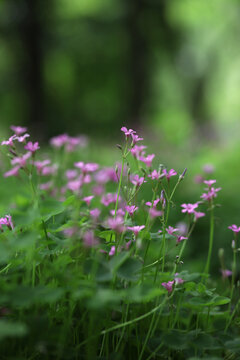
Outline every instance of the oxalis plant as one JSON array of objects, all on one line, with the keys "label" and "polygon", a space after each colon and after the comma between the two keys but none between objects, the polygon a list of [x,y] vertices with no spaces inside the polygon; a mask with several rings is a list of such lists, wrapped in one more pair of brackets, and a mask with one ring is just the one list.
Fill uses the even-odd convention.
[{"label": "oxalis plant", "polygon": [[[239,314],[239,289],[237,279],[238,245],[237,237],[240,229],[237,225],[228,226],[235,236],[232,242],[233,258],[228,260],[230,270],[226,268],[223,249],[219,250],[222,277],[216,281],[210,273],[214,235],[214,214],[216,210],[216,198],[220,188],[215,186],[216,180],[208,179],[203,181],[204,192],[196,203],[175,204],[174,195],[183,185],[186,169],[179,174],[173,169],[168,170],[164,165],[152,166],[155,154],[146,154],[146,146],[140,145],[143,140],[134,130],[121,127],[125,140],[122,145],[118,145],[121,155],[121,163],[111,167],[101,167],[96,163],[86,161],[83,148],[87,145],[87,139],[81,136],[71,137],[66,134],[54,137],[50,142],[53,148],[51,158],[45,153],[41,156],[38,142],[30,142],[26,127],[12,126],[14,134],[7,140],[2,142],[1,150],[9,157],[11,165],[3,174],[16,195],[9,205],[7,213],[0,218],[0,339],[1,359],[160,359],[240,359]],[[186,247],[193,240],[195,224],[204,216],[209,218],[210,229],[208,251],[201,273],[191,273],[183,268]],[[178,226],[170,222],[172,207],[185,225]],[[15,183],[10,177],[16,177]]]}]

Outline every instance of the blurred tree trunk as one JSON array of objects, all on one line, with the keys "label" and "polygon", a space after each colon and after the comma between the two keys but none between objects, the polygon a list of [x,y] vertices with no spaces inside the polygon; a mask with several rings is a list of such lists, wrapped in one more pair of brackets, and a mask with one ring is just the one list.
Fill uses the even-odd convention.
[{"label": "blurred tree trunk", "polygon": [[129,41],[129,51],[127,75],[129,79],[128,83],[130,88],[129,91],[129,108],[128,123],[133,127],[138,127],[138,125],[141,121],[142,113],[142,108],[145,101],[148,74],[147,71],[147,48],[146,41],[141,26],[141,22],[143,19],[145,8],[145,4],[143,0],[126,0],[126,28]]},{"label": "blurred tree trunk", "polygon": [[23,64],[23,75],[28,102],[29,109],[27,122],[32,125],[37,130],[42,129],[44,132],[44,95],[43,72],[43,59],[42,36],[42,21],[41,10],[44,5],[45,1],[39,0],[25,0],[26,13],[21,24],[21,32],[22,42],[25,53],[25,60]]}]

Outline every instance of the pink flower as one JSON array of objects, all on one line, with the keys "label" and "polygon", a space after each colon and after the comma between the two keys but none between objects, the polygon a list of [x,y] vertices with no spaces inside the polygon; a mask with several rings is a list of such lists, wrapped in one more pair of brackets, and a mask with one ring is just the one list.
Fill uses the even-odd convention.
[{"label": "pink flower", "polygon": [[9,128],[14,131],[17,136],[18,136],[26,132],[27,130],[27,128],[26,127],[16,126],[13,125]]},{"label": "pink flower", "polygon": [[25,167],[27,165],[27,161],[31,155],[30,151],[29,153],[28,151],[27,153],[20,157],[15,157],[11,162],[12,165],[16,165],[16,164],[20,166],[21,167]]},{"label": "pink flower", "polygon": [[131,134],[132,138],[132,143],[135,144],[138,142],[143,140],[143,138],[141,138],[136,134]]},{"label": "pink flower", "polygon": [[68,135],[66,134],[61,134],[63,135],[59,135],[50,139],[50,144],[54,147],[59,148],[66,144],[68,140]]},{"label": "pink flower", "polygon": [[[116,212],[116,215],[122,216],[122,218],[125,214],[125,211],[124,210],[120,208],[120,210],[119,208]],[[113,216],[115,216],[115,210],[110,210],[110,214]]]},{"label": "pink flower", "polygon": [[28,144],[24,146],[24,148],[32,153],[35,153],[39,148],[40,150],[39,144],[38,142],[32,143],[34,142],[29,141],[31,142],[26,143]]},{"label": "pink flower", "polygon": [[3,176],[6,177],[14,176],[18,176],[19,172],[20,166],[17,166],[13,168],[12,169],[5,173],[4,174]]},{"label": "pink flower", "polygon": [[100,214],[100,210],[97,208],[90,210],[90,215],[94,220],[98,219],[98,218]]},{"label": "pink flower", "polygon": [[67,228],[63,230],[64,235],[67,237],[72,237],[77,234],[78,230],[78,227],[74,226],[73,227]]},{"label": "pink flower", "polygon": [[53,166],[44,166],[41,171],[41,175],[44,176],[54,175],[56,173],[58,169],[58,165],[56,164],[51,165]]},{"label": "pink flower", "polygon": [[143,225],[139,226],[127,227],[127,229],[133,231],[133,232],[136,238],[138,236],[139,232],[145,228],[145,225]]},{"label": "pink flower", "polygon": [[155,218],[163,215],[163,211],[157,210],[156,207],[153,207],[149,209],[149,214],[151,218]]},{"label": "pink flower", "polygon": [[203,193],[200,197],[204,200],[210,201],[217,196],[217,192],[221,190],[220,186],[219,188],[217,188],[211,187],[208,192],[209,193]]},{"label": "pink flower", "polygon": [[163,282],[161,285],[167,290],[169,294],[172,292],[174,283],[174,279],[173,281]]},{"label": "pink flower", "polygon": [[141,146],[135,145],[130,151],[133,156],[134,157],[138,159],[140,159],[140,155],[141,156],[145,154],[144,149],[146,149],[146,146],[142,145]]},{"label": "pink flower", "polygon": [[227,270],[221,269],[221,271],[223,279],[224,279],[232,275],[232,271],[225,269]]},{"label": "pink flower", "polygon": [[81,188],[83,184],[82,180],[80,179],[76,179],[78,180],[73,180],[68,182],[67,184],[67,188],[73,192],[79,192],[79,191]]},{"label": "pink flower", "polygon": [[198,212],[194,211],[193,214],[194,212],[194,220],[196,221],[200,218],[205,216],[205,213],[201,212]]},{"label": "pink flower", "polygon": [[180,230],[176,228],[171,227],[173,226],[168,226],[170,227],[166,228],[167,233],[170,235],[174,235],[174,231],[175,232]]},{"label": "pink flower", "polygon": [[95,246],[99,244],[98,240],[96,238],[95,239],[94,232],[90,230],[86,232],[85,232],[83,236],[83,243],[85,247],[91,247]]},{"label": "pink flower", "polygon": [[180,274],[176,273],[175,273],[174,277],[175,275],[175,283],[176,285],[184,283],[184,280],[181,278],[177,276]]},{"label": "pink flower", "polygon": [[163,169],[163,173],[168,181],[170,181],[170,178],[173,176],[177,175],[177,173],[174,169],[170,169],[168,173],[166,169]]},{"label": "pink flower", "polygon": [[145,182],[146,182],[144,179],[144,177],[139,177],[139,175],[134,175],[136,176],[132,176],[131,179],[131,183],[137,187],[139,187]]},{"label": "pink flower", "polygon": [[13,224],[11,215],[7,215],[5,216],[7,220],[7,226],[11,229],[13,230],[14,229],[14,225]]},{"label": "pink flower", "polygon": [[238,227],[238,226],[234,224],[228,227],[228,228],[234,232],[236,235],[239,231],[240,233],[240,227]]},{"label": "pink flower", "polygon": [[1,145],[7,145],[13,147],[14,147],[14,145],[13,141],[16,140],[17,136],[16,135],[12,135],[14,136],[11,136],[8,140],[2,141]]},{"label": "pink flower", "polygon": [[33,163],[35,166],[37,170],[37,173],[40,174],[41,174],[43,168],[48,165],[50,164],[50,160],[48,159],[41,161],[36,161]]},{"label": "pink flower", "polygon": [[148,155],[145,157],[141,156],[140,159],[142,161],[146,164],[147,167],[151,167],[153,159],[154,159],[155,155],[156,154],[150,154],[152,155]]},{"label": "pink flower", "polygon": [[205,178],[201,175],[199,174],[194,177],[194,182],[197,184],[203,183],[204,179]]},{"label": "pink flower", "polygon": [[72,137],[68,136],[67,142],[65,143],[65,147],[67,152],[73,152],[76,148],[77,147],[85,147],[87,144],[87,138],[84,136]]},{"label": "pink flower", "polygon": [[86,164],[83,162],[76,162],[78,163],[74,163],[74,166],[82,170],[83,173],[94,172],[99,169],[99,165],[95,163],[86,163]]},{"label": "pink flower", "polygon": [[153,180],[157,180],[162,177],[161,176],[161,175],[159,171],[153,170],[151,174],[147,176],[149,177]]},{"label": "pink flower", "polygon": [[84,196],[83,201],[85,201],[89,207],[91,200],[95,197],[92,195],[90,196],[85,197]]},{"label": "pink flower", "polygon": [[183,214],[184,213],[190,213],[188,214],[194,213],[194,209],[198,207],[198,203],[193,204],[189,203],[187,204],[183,204],[180,206],[184,209],[181,210]]},{"label": "pink flower", "polygon": [[130,246],[132,242],[132,240],[128,240],[130,241],[126,242],[125,246],[126,250],[129,250]]},{"label": "pink flower", "polygon": [[112,246],[109,252],[109,256],[113,256],[115,254],[116,248],[115,246]]},{"label": "pink flower", "polygon": [[180,235],[176,237],[176,242],[179,243],[184,240],[187,240],[188,238]]},{"label": "pink flower", "polygon": [[130,206],[126,206],[125,208],[127,212],[128,212],[131,217],[137,209],[138,211],[138,207],[137,207],[134,205]]},{"label": "pink flower", "polygon": [[211,164],[206,164],[203,166],[203,170],[204,172],[209,174],[214,172],[215,169],[213,165]]},{"label": "pink flower", "polygon": [[31,136],[29,134],[25,134],[22,136],[16,137],[16,140],[21,143],[25,142],[26,138]]},{"label": "pink flower", "polygon": [[128,130],[126,127],[122,127],[121,129],[122,133],[123,131],[124,133],[127,138],[133,134],[134,134],[137,132],[131,129]]},{"label": "pink flower", "polygon": [[215,183],[216,183],[216,180],[204,180],[203,182],[210,187]]},{"label": "pink flower", "polygon": [[50,182],[43,183],[39,185],[40,190],[46,191],[50,190],[53,186],[53,182],[52,181],[48,181]]},{"label": "pink flower", "polygon": [[150,202],[146,202],[145,204],[150,207],[156,207],[160,200],[160,198],[156,198],[158,199],[154,200],[153,204]]},{"label": "pink flower", "polygon": [[78,174],[77,170],[73,169],[70,169],[66,171],[65,174],[65,175],[69,181],[70,180],[76,178]]},{"label": "pink flower", "polygon": [[98,196],[102,195],[105,191],[105,187],[101,185],[95,185],[97,186],[93,186],[92,189],[92,193],[97,196]]},{"label": "pink flower", "polygon": [[[108,193],[102,197],[101,202],[104,206],[108,206],[112,203],[115,203],[117,200],[117,194],[115,193]],[[119,195],[119,200],[121,200],[121,198]]]},{"label": "pink flower", "polygon": [[0,218],[0,229],[2,229],[2,225],[6,225],[9,229],[13,230],[14,227],[12,221],[12,217],[10,215],[6,215],[4,218]]},{"label": "pink flower", "polygon": [[109,228],[110,228],[115,231],[119,233],[121,233],[125,230],[124,225],[124,220],[121,215],[120,217],[119,215],[114,218],[109,218],[108,220],[108,224]]}]

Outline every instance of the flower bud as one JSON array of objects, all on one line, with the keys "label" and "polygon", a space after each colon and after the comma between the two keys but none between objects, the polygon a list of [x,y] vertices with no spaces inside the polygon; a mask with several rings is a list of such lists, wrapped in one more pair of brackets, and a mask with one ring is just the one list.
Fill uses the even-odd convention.
[{"label": "flower bud", "polygon": [[221,248],[218,250],[218,254],[220,261],[224,259],[224,250],[225,249]]},{"label": "flower bud", "polygon": [[183,180],[185,176],[187,169],[186,167],[183,172],[179,177],[179,181]]}]

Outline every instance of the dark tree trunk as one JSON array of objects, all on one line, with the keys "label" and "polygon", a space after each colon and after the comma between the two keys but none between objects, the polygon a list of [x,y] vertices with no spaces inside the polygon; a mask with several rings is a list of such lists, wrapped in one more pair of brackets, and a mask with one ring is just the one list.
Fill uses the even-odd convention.
[{"label": "dark tree trunk", "polygon": [[128,124],[137,127],[141,121],[142,113],[142,106],[145,102],[145,98],[147,85],[147,46],[141,26],[141,22],[143,19],[145,7],[143,0],[126,0],[127,13],[126,26],[129,43],[129,58],[127,75],[129,78],[128,83],[130,88],[129,91],[129,115]]}]

